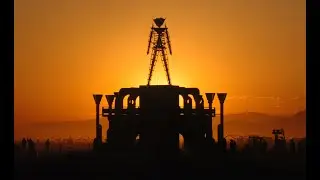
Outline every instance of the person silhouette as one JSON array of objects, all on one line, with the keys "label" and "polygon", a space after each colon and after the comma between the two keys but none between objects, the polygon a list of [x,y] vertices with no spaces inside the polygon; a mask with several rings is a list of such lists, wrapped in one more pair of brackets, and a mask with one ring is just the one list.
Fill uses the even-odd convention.
[{"label": "person silhouette", "polygon": [[227,142],[226,138],[223,138],[222,141],[222,148],[223,152],[226,152],[227,146]]},{"label": "person silhouette", "polygon": [[27,149],[27,141],[24,137],[22,140],[22,149],[25,150]]},{"label": "person silhouette", "polygon": [[28,150],[31,156],[32,156],[36,153],[35,148],[35,144],[31,138],[27,140],[28,144]]},{"label": "person silhouette", "polygon": [[230,150],[233,154],[234,153],[236,152],[236,144],[235,140],[230,140]]}]

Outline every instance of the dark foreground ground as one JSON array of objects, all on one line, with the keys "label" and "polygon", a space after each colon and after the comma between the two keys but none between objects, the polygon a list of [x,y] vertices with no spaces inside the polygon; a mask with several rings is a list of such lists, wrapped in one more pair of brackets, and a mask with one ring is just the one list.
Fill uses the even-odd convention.
[{"label": "dark foreground ground", "polygon": [[63,154],[47,154],[41,155],[37,158],[32,158],[21,155],[16,155],[15,162],[15,179],[34,179],[73,180],[88,179],[92,180],[113,179],[190,179],[248,179],[252,179],[256,180],[265,179],[292,179],[300,180],[305,179],[305,157],[295,154],[286,154],[278,155],[270,154],[264,155],[242,154],[215,154],[210,156],[202,154],[195,157],[186,156],[182,154],[174,159],[169,159],[161,158],[157,160],[141,155],[117,154],[113,153],[105,154],[100,154],[89,152],[71,152]]}]

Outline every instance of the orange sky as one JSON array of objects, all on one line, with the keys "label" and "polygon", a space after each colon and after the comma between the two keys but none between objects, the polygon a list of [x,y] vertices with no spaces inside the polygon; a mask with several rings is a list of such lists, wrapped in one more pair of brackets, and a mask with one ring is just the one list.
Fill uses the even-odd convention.
[{"label": "orange sky", "polygon": [[[152,18],[160,16],[166,17],[173,48],[173,55],[169,57],[169,66],[173,84],[190,87],[198,87],[203,92],[228,92],[225,113],[231,113],[247,111],[288,114],[305,108],[305,71],[305,27],[306,11],[304,0],[247,0],[243,1],[233,0],[164,0],[160,1],[135,0],[15,0],[15,124],[34,121],[57,121],[94,119],[95,107],[92,93],[110,94],[124,87],[139,86],[147,83],[150,56],[146,56],[147,44]],[[159,61],[151,84],[165,84],[166,79],[162,65]],[[280,104],[277,104],[276,97],[280,97]],[[248,97],[246,102],[243,97]]]}]

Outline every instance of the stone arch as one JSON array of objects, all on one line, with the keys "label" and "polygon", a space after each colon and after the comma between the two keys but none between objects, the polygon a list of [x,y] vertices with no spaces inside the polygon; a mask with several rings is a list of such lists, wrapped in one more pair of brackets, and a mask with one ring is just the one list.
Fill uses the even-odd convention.
[{"label": "stone arch", "polygon": [[128,95],[138,94],[138,90],[140,89],[137,88],[124,88],[120,89],[119,93],[115,93],[116,97],[115,103],[115,107],[116,109],[120,109],[123,108],[123,98]]},{"label": "stone arch", "polygon": [[190,100],[189,101],[191,100],[190,104],[191,102],[191,107],[194,108],[196,107],[196,100],[194,96],[195,95],[189,94],[188,93],[188,97],[191,98],[186,101]]},{"label": "stone arch", "polygon": [[186,96],[186,101],[185,99],[184,107],[188,109],[192,109],[192,98],[190,96]]},{"label": "stone arch", "polygon": [[129,105],[130,95],[131,94],[129,94],[125,95],[122,99],[122,107],[123,109],[127,109]]},{"label": "stone arch", "polygon": [[181,89],[179,93],[181,94],[184,100],[184,105],[189,104],[188,102],[187,104],[188,99],[191,99],[191,107],[193,107],[193,108],[197,106],[199,99],[200,92],[198,88],[183,88],[185,89]]},{"label": "stone arch", "polygon": [[130,94],[129,98],[128,99],[128,108],[135,108],[136,107],[136,103],[137,95],[135,94]]},{"label": "stone arch", "polygon": [[182,108],[188,108],[186,109],[192,108],[192,100],[191,96],[190,96],[187,94],[183,92],[179,94],[179,107]]},{"label": "stone arch", "polygon": [[135,100],[136,104],[135,102],[135,108],[140,108],[140,96],[137,96]]},{"label": "stone arch", "polygon": [[204,108],[204,100],[202,95],[198,94],[191,94],[187,95],[191,98],[192,98],[192,108],[194,108],[199,109]]},{"label": "stone arch", "polygon": [[179,96],[179,106],[182,110],[184,107],[184,99],[182,95],[180,93]]}]

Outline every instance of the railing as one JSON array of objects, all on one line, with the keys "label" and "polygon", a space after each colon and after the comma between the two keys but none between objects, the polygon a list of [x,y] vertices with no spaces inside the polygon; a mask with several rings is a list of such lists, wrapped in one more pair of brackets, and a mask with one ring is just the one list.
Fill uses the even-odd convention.
[{"label": "railing", "polygon": [[[140,107],[138,108],[129,109],[125,107],[124,108],[119,110],[106,108],[107,107],[102,107],[102,116],[110,116],[115,115],[117,111],[121,111],[119,112],[123,115],[127,115],[131,113],[135,113],[135,115],[140,115]],[[181,116],[189,114],[196,115],[198,111],[198,109],[192,108],[193,109],[177,108],[178,111]],[[210,116],[210,114],[214,117],[220,114],[216,114],[215,112],[215,108],[211,109],[207,108],[201,109],[204,110],[205,114]],[[201,110],[200,111],[201,113]]]},{"label": "railing", "polygon": [[[188,108],[180,107],[179,108],[180,110],[184,110]],[[211,108],[207,107],[202,108],[205,110],[209,110]],[[128,109],[128,106],[123,106],[122,110],[123,109]],[[140,105],[139,107],[135,107],[132,109],[140,109]],[[102,109],[109,109],[109,107],[102,107]],[[192,110],[196,110],[196,107],[192,107]],[[212,110],[216,109],[214,107],[213,106]],[[112,109],[114,109],[113,107]]]}]

